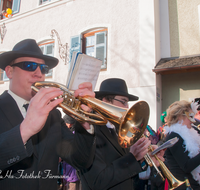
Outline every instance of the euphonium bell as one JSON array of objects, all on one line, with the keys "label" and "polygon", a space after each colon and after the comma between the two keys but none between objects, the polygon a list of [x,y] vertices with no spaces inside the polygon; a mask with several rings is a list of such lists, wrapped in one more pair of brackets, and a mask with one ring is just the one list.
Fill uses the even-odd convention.
[{"label": "euphonium bell", "polygon": [[[64,85],[54,82],[41,81],[43,82],[38,82],[34,83],[31,87],[33,91],[38,92],[41,87],[55,87],[60,88],[63,92],[62,99],[63,97],[63,102],[58,105],[61,107],[65,113],[69,115],[74,118],[80,122],[88,122],[92,124],[100,124],[98,125],[106,124],[108,120],[115,125],[119,126],[118,131],[118,141],[121,147],[127,148],[134,144],[140,138],[141,138],[147,125],[149,116],[149,108],[148,104],[144,101],[140,101],[135,104],[129,109],[119,107],[99,100],[94,98],[88,97],[79,97],[75,98],[72,92],[69,91]],[[175,178],[168,169],[162,161],[154,154],[155,158],[159,161],[162,172],[165,177],[163,177],[161,173],[153,162],[148,153],[144,158],[145,158],[148,164],[155,167],[157,171],[163,179],[163,181],[166,177],[169,183],[170,189],[174,189],[186,182],[184,181],[180,181]],[[99,114],[88,113],[83,111],[80,106],[81,104],[85,104],[92,108],[92,109]],[[152,149],[151,145],[149,149]]]}]

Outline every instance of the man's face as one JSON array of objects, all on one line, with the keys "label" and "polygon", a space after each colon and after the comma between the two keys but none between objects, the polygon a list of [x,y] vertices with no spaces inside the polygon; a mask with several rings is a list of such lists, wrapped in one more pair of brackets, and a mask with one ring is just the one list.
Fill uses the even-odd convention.
[{"label": "man's face", "polygon": [[[40,69],[38,66],[37,69],[34,71],[26,71],[16,66],[10,67],[12,66],[7,66],[5,69],[7,75],[10,80],[10,90],[15,93],[15,94],[28,101],[32,98],[32,91],[31,86],[34,82],[39,81],[44,81],[45,77],[45,74],[42,74]],[[17,63],[25,61],[29,61],[34,62],[40,64],[45,64],[44,60],[38,58],[28,57],[22,57],[14,60],[15,61],[11,64],[13,65]]]},{"label": "man's face", "polygon": [[[124,108],[128,108],[128,104],[129,98],[124,96],[116,95],[112,101],[113,102],[108,102],[111,103],[116,106],[118,106]],[[104,97],[103,100],[104,101],[106,101]]]}]

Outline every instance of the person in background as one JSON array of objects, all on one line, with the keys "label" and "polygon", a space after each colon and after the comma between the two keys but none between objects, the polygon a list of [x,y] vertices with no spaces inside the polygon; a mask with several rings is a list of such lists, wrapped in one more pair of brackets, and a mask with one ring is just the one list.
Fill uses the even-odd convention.
[{"label": "person in background", "polygon": [[197,111],[195,115],[195,117],[194,117],[196,122],[194,124],[200,131],[200,98],[195,98],[194,101],[195,102],[197,103]]},{"label": "person in background", "polygon": [[[151,188],[151,180],[149,179],[150,177],[151,169],[149,165],[147,169],[147,170],[143,172],[139,173],[139,181],[140,179],[139,186],[139,190],[150,190]],[[157,136],[156,135],[155,131],[152,129],[150,125],[147,125],[145,130],[144,133],[145,136],[148,137],[151,142],[152,145],[156,145],[158,142],[159,141]]]},{"label": "person in background", "polygon": [[[181,101],[177,101],[170,105],[167,110],[167,126],[165,127],[166,133],[166,141],[173,138],[177,137],[179,139],[177,143],[172,146],[165,151],[165,156],[167,163],[169,169],[174,176],[176,178],[181,181],[184,181],[186,177],[189,181],[191,186],[194,190],[200,189],[200,174],[199,176],[200,170],[200,137],[198,133],[192,126],[195,121],[194,117],[196,112],[195,106],[193,106],[194,102],[191,103],[182,99]],[[181,185],[181,186],[175,189],[179,190],[185,190],[185,185]]]},{"label": "person in background", "polygon": [[159,142],[158,141],[158,145],[161,145],[165,140],[165,127],[167,124],[167,118],[166,120],[167,112],[165,111],[161,114],[160,118],[163,124],[163,125],[159,127],[156,134],[158,138]]},{"label": "person in background", "polygon": [[155,132],[151,127],[150,125],[147,125],[145,130],[144,133],[146,136],[147,137],[148,137],[151,142],[151,144],[157,145],[156,144],[158,143],[159,139]]},{"label": "person in background", "polygon": [[[118,133],[118,128],[114,125],[109,122],[105,125],[94,125],[94,128],[96,136],[96,145],[95,156],[93,160],[93,164],[87,169],[81,169],[80,174],[82,189],[85,190],[91,189],[94,190],[108,190],[106,189],[118,190],[122,189],[131,190],[136,189],[138,182],[138,174],[146,169],[147,165],[144,160],[144,157],[148,151],[148,148],[151,142],[148,138],[144,137],[140,138],[137,142],[128,149],[123,148],[119,145],[117,137]],[[100,86],[100,90],[95,93],[97,98],[107,103],[123,108],[128,108],[128,102],[138,100],[138,97],[128,93],[126,82],[122,79],[116,78],[111,78],[103,81]],[[162,160],[163,158],[164,151],[158,155]]]},{"label": "person in background", "polygon": [[[71,165],[64,161],[62,161],[63,175],[64,176],[63,181],[63,190],[81,190],[81,185],[79,177],[77,175],[77,170],[71,166]],[[76,121],[76,120],[68,115],[65,115],[63,118],[63,119],[65,122],[67,127],[74,133],[75,133],[75,130],[74,125]]]}]

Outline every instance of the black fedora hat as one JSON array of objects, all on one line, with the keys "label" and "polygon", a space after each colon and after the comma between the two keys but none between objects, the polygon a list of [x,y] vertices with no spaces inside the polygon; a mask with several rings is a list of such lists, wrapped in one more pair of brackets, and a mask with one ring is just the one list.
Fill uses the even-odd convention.
[{"label": "black fedora hat", "polygon": [[103,81],[100,86],[100,90],[95,92],[96,99],[97,98],[107,95],[119,95],[124,96],[129,98],[129,101],[134,101],[140,99],[136,96],[132,95],[128,93],[126,82],[122,79],[116,78],[111,78]]},{"label": "black fedora hat", "polygon": [[26,39],[19,42],[13,47],[12,51],[5,52],[1,54],[0,55],[0,68],[4,70],[6,66],[10,65],[11,62],[16,59],[22,57],[31,57],[43,59],[45,62],[45,64],[49,66],[49,69],[51,69],[57,65],[58,63],[58,59],[54,57],[50,56],[44,55],[34,39]]}]

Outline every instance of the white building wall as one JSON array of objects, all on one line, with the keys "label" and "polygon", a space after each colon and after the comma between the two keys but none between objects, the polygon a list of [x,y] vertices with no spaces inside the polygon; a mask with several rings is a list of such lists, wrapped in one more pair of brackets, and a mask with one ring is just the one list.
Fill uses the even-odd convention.
[{"label": "white building wall", "polygon": [[[14,45],[19,41],[26,38],[34,38],[38,43],[44,39],[50,39],[51,30],[54,29],[58,32],[62,43],[70,43],[70,37],[77,35],[92,28],[99,27],[108,27],[107,69],[101,72],[96,87],[98,91],[101,81],[107,78],[117,77],[126,80],[127,84],[129,88],[129,92],[140,97],[140,100],[146,100],[149,104],[151,113],[149,123],[156,130],[156,80],[155,75],[152,71],[156,63],[156,37],[156,26],[155,15],[158,8],[158,1],[150,0],[128,0],[124,1],[120,0],[72,0],[56,0],[43,6],[39,6],[34,0],[21,0],[21,6],[20,13],[16,14],[10,19],[5,19],[0,21],[0,26],[5,21],[7,32],[2,45],[0,43],[0,51],[11,50]],[[64,63],[59,57],[57,40],[55,37],[55,50],[54,54],[60,61],[58,65],[54,70],[53,76],[50,80],[65,84],[67,79],[68,65],[64,65]],[[4,82],[4,84],[0,84],[0,92],[8,88],[8,82]],[[135,102],[130,103],[134,104]]]},{"label": "white building wall", "polygon": [[160,40],[161,48],[160,46],[161,54],[161,58],[167,58],[171,56],[170,51],[170,37],[169,20],[169,13],[168,0],[159,0],[159,4],[160,18],[160,36],[161,34]]}]

